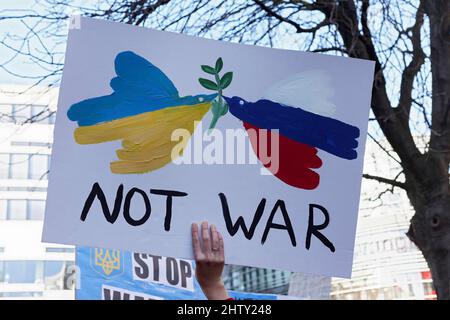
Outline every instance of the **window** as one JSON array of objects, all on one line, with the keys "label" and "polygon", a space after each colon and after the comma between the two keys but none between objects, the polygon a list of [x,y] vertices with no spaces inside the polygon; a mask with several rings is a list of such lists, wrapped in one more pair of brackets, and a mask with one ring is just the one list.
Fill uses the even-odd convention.
[{"label": "window", "polygon": [[6,104],[0,104],[0,122],[5,123],[7,122],[12,123],[20,124],[21,123],[28,122],[46,124],[55,124],[55,111],[49,110],[48,106],[44,105],[34,105],[12,104],[14,105]]},{"label": "window", "polygon": [[45,261],[44,268],[44,272],[45,286],[46,290],[63,290],[72,289],[73,287],[72,281],[67,278],[69,274],[73,273],[73,269],[74,263],[67,261]]},{"label": "window", "polygon": [[49,169],[50,159],[50,155],[44,154],[0,154],[0,179],[23,179],[46,180]]},{"label": "window", "polygon": [[50,113],[48,120],[49,120],[49,124],[55,124],[56,118],[56,112],[54,111],[49,111]]},{"label": "window", "polygon": [[28,200],[27,217],[28,220],[43,220],[44,216],[45,208],[45,201],[43,200]]},{"label": "window", "polygon": [[44,216],[45,208],[45,200],[34,200],[16,199],[11,200],[0,200],[0,220],[43,220]]},{"label": "window", "polygon": [[7,200],[0,199],[0,220],[5,220],[7,217]]},{"label": "window", "polygon": [[27,218],[27,201],[25,200],[8,200],[7,207],[7,219],[10,220],[26,220]]},{"label": "window", "polygon": [[48,170],[48,158],[50,158],[46,155],[38,154],[34,154],[30,156],[29,178],[32,179],[38,179],[36,180],[42,179],[45,177]]},{"label": "window", "polygon": [[10,156],[9,154],[0,154],[0,179],[8,179],[9,175]]},{"label": "window", "polygon": [[47,121],[48,122],[47,114],[45,106],[36,105],[32,105],[34,106],[31,106],[31,116],[32,122],[36,122],[43,123]]},{"label": "window", "polygon": [[33,261],[0,261],[0,282],[7,283],[23,284],[26,283],[31,284],[35,283],[44,284],[46,289],[54,289],[58,290],[67,289],[64,283],[66,270],[68,266],[73,265],[73,262],[61,261]]},{"label": "window", "polygon": [[12,117],[12,106],[9,104],[0,104],[0,122],[4,123],[8,123],[13,122]]},{"label": "window", "polygon": [[13,105],[12,110],[12,115],[15,123],[23,123],[30,120],[31,116],[31,109],[29,105]]},{"label": "window", "polygon": [[425,295],[430,295],[435,294],[435,291],[433,287],[432,283],[428,282],[427,282],[423,283],[423,284],[425,292]]},{"label": "window", "polygon": [[4,282],[9,283],[42,283],[43,277],[43,266],[42,261],[5,261],[3,269],[3,278]]},{"label": "window", "polygon": [[27,179],[28,177],[28,163],[30,155],[24,154],[11,154],[10,171],[10,178],[13,179]]},{"label": "window", "polygon": [[[50,171],[51,157],[52,156],[48,155],[48,163],[47,161],[48,170],[47,171],[49,172]],[[48,174],[46,176],[46,180],[48,175]]]},{"label": "window", "polygon": [[62,261],[45,261],[44,272],[45,278],[59,276],[57,275],[62,275],[64,272],[65,267],[65,263]]},{"label": "window", "polygon": [[33,123],[50,124],[54,124],[55,122],[55,111],[51,111],[48,106],[40,105],[35,105],[31,106],[31,113],[32,121]]}]

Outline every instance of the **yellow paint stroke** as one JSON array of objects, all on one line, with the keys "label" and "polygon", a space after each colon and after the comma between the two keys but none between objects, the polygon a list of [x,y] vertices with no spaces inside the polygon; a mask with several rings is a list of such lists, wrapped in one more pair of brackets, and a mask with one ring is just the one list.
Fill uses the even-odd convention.
[{"label": "yellow paint stroke", "polygon": [[[177,141],[171,141],[172,132],[177,129],[186,129],[192,134],[195,128],[193,122],[201,120],[210,107],[210,102],[193,105],[188,105],[168,108],[115,120],[105,123],[88,126],[76,127],[74,135],[76,142],[80,144],[94,144],[117,140],[122,140],[122,148],[116,151],[119,160],[110,163],[111,172],[119,174],[143,173],[155,170],[160,168],[172,161],[171,154],[173,147],[181,142]],[[184,150],[185,144],[182,149]]]}]

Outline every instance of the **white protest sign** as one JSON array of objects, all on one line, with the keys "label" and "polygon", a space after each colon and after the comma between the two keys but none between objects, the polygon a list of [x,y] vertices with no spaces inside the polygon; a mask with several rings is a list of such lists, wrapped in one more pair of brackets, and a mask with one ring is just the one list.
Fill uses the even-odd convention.
[{"label": "white protest sign", "polygon": [[226,263],[281,269],[332,276],[349,277],[351,269],[374,65],[370,61],[221,42],[81,17],[76,28],[70,29],[58,107],[43,236],[43,241],[85,246],[113,248],[193,260],[190,231],[191,223],[206,220],[217,225],[224,237]]}]

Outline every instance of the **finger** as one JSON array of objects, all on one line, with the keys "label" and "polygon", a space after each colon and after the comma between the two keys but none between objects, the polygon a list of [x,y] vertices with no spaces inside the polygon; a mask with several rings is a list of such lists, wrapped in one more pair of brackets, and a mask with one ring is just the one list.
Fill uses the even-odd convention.
[{"label": "finger", "polygon": [[198,260],[202,253],[200,242],[198,229],[198,225],[196,223],[192,223],[191,229],[192,237],[193,251],[194,249],[194,256],[195,260]]},{"label": "finger", "polygon": [[219,240],[216,226],[213,223],[211,226],[211,231],[212,245],[212,249],[214,253],[217,253],[219,249]]},{"label": "finger", "polygon": [[224,260],[224,243],[223,238],[220,232],[218,230],[217,232],[219,243],[219,247],[218,254],[220,258],[221,258],[223,262]]},{"label": "finger", "polygon": [[208,256],[209,255],[211,254],[211,239],[207,221],[203,221],[201,226],[202,230],[203,249],[203,253]]}]

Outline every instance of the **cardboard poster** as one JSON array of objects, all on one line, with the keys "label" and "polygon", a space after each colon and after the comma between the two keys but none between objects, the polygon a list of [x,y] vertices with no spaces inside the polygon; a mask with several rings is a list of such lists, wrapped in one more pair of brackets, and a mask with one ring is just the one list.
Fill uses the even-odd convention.
[{"label": "cardboard poster", "polygon": [[49,242],[117,249],[188,259],[193,259],[190,231],[191,223],[206,220],[217,225],[224,236],[226,263],[280,269],[331,276],[350,277],[351,269],[374,65],[370,61],[221,42],[87,18],[80,18],[69,34],[65,64],[58,105],[43,240]]}]

